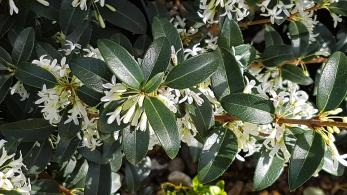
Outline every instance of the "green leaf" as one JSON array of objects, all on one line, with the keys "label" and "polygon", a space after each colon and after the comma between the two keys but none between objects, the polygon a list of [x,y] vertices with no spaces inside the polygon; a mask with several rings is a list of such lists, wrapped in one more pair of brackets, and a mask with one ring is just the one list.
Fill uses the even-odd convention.
[{"label": "green leaf", "polygon": [[285,161],[275,155],[274,156],[270,156],[268,152],[263,152],[260,157],[257,164],[253,180],[254,186],[254,190],[262,190],[270,186],[278,179],[282,172],[285,164]]},{"label": "green leaf", "polygon": [[243,36],[238,24],[233,20],[231,18],[231,20],[227,18],[224,21],[221,31],[221,34],[219,35],[218,42],[217,42],[219,47],[227,49],[229,49],[233,46],[237,46],[243,44]]},{"label": "green leaf", "polygon": [[148,121],[158,138],[167,155],[172,159],[176,156],[179,150],[180,146],[180,138],[176,122],[176,119],[173,113],[158,99],[153,97],[149,98],[147,97],[144,102],[144,106]]},{"label": "green leaf", "polygon": [[114,34],[109,38],[113,41],[120,44],[123,47],[130,53],[133,53],[132,43],[130,41],[124,34],[120,33],[116,33]]},{"label": "green leaf", "polygon": [[3,70],[7,70],[7,66],[9,62],[10,64],[12,61],[12,59],[10,55],[4,48],[0,47],[0,71]]},{"label": "green leaf", "polygon": [[42,89],[43,85],[45,84],[47,88],[53,88],[57,83],[57,81],[54,75],[47,70],[40,67],[36,65],[28,63],[23,63],[18,66],[15,72],[15,74],[16,78],[23,82],[24,84],[40,89]]},{"label": "green leaf", "polygon": [[88,105],[93,107],[98,105],[99,103],[100,105],[100,100],[103,96],[104,95],[100,92],[98,92],[90,88],[85,85],[82,86],[77,88],[76,91],[77,95],[82,101]]},{"label": "green leaf", "polygon": [[242,92],[245,86],[243,75],[243,72],[237,60],[236,60],[234,55],[233,55],[228,51],[224,49],[220,49],[220,56],[223,60],[224,61],[220,61],[220,65],[218,66],[217,70],[211,77],[212,90],[217,98],[218,99],[220,99],[225,96],[231,93],[240,92]]},{"label": "green leaf", "polygon": [[282,39],[279,33],[270,25],[266,25],[265,28],[265,42],[266,48],[273,45],[282,45],[284,44]]},{"label": "green leaf", "polygon": [[255,95],[239,93],[235,93],[224,97],[221,101],[222,107],[231,115],[237,117],[241,120],[247,122],[258,124],[267,124],[273,122],[274,107],[271,101]]},{"label": "green leaf", "polygon": [[285,45],[273,45],[266,48],[262,55],[263,59],[263,64],[268,67],[273,67],[278,66],[289,60],[293,59],[294,54],[293,53],[293,49],[291,46]]},{"label": "green leaf", "polygon": [[281,67],[281,72],[283,79],[289,80],[298,84],[303,85],[310,85],[314,82],[313,81],[309,76],[305,75],[302,69],[295,65],[290,64],[286,64]]},{"label": "green leaf", "polygon": [[201,94],[199,95],[204,101],[201,105],[197,105],[197,104],[194,100],[194,109],[191,113],[190,111],[190,116],[199,134],[203,139],[209,135],[209,130],[214,124],[214,120],[213,109],[211,104],[206,96],[200,92],[201,91],[196,90],[196,94],[198,92]]},{"label": "green leaf", "polygon": [[154,76],[161,72],[165,72],[167,69],[170,62],[171,57],[171,53],[170,44],[166,37],[161,37],[155,40],[154,40],[146,52],[142,61],[141,67],[143,71],[145,79],[146,80],[148,80]]},{"label": "green leaf", "polygon": [[23,154],[23,163],[25,164],[29,174],[38,174],[42,172],[47,166],[49,162],[53,155],[53,149],[51,145],[50,141],[47,140],[42,142],[38,145],[35,142],[29,152],[25,154]]},{"label": "green leaf", "polygon": [[131,87],[138,89],[144,80],[144,76],[142,71],[140,67],[133,57],[128,53],[128,51],[121,46],[119,44],[109,40],[99,40],[97,44],[100,51],[107,64],[111,70],[117,77],[119,79]]},{"label": "green leaf", "polygon": [[83,84],[96,91],[102,93],[104,89],[102,85],[106,83],[111,79],[112,75],[107,66],[106,63],[98,59],[92,58],[82,57],[80,57],[73,60],[73,61],[68,64],[71,66],[69,66],[73,74],[78,77],[79,80],[81,80]]},{"label": "green leaf", "polygon": [[129,163],[125,163],[125,181],[126,187],[128,191],[133,192],[137,191],[141,186],[142,181],[150,174],[151,169],[151,162],[149,158],[147,158],[149,157],[145,158],[139,163],[136,166]]},{"label": "green leaf", "polygon": [[60,27],[62,32],[66,35],[70,34],[72,31],[76,29],[76,25],[77,26],[87,19],[87,15],[89,11],[81,10],[79,6],[77,7],[73,7],[70,0],[63,0],[61,4],[61,6],[59,10],[59,21]]},{"label": "green leaf", "polygon": [[178,89],[182,89],[192,87],[204,81],[208,78],[215,72],[219,65],[220,61],[216,52],[210,52],[202,54],[192,57],[185,61],[181,64],[173,68],[168,75],[166,79],[166,85],[172,88]]},{"label": "green leaf", "polygon": [[34,47],[35,36],[35,32],[33,28],[31,27],[29,27],[20,32],[15,41],[13,47],[12,54],[13,64],[17,65],[21,62],[23,62],[29,60],[30,57]]},{"label": "green leaf", "polygon": [[58,59],[56,60],[60,60],[62,58],[62,54],[56,49],[51,45],[49,43],[43,42],[36,42],[35,50],[36,52],[37,57],[42,57],[40,56],[46,55],[46,56],[51,58],[51,60]]},{"label": "green leaf", "polygon": [[239,61],[240,61],[243,67],[247,67],[249,65],[255,60],[256,56],[256,50],[252,45],[248,44],[243,44],[238,46],[237,46],[234,48],[235,52],[235,56],[236,56],[240,57]]},{"label": "green leaf", "polygon": [[216,132],[207,139],[203,147],[198,164],[198,177],[201,182],[206,183],[210,182],[216,179],[220,176],[226,171],[233,161],[238,151],[238,146],[237,139],[234,133],[230,130],[226,128],[222,127],[217,127],[212,131]]},{"label": "green leaf", "polygon": [[307,51],[309,44],[309,32],[305,25],[302,23],[298,21],[292,21],[289,26],[289,32],[293,48],[293,52],[295,56],[300,57],[304,55]]},{"label": "green leaf", "polygon": [[147,82],[143,88],[143,89],[146,93],[150,93],[158,89],[163,80],[164,75],[163,71],[162,73],[159,73],[153,77]]},{"label": "green leaf", "polygon": [[332,12],[338,15],[347,16],[347,1],[343,0],[340,0],[340,1],[332,3],[328,6],[328,9]]},{"label": "green leaf", "polygon": [[96,164],[92,162],[88,162],[88,172],[86,177],[86,181],[84,190],[84,194],[87,195],[93,195],[110,194],[111,192],[112,181],[111,176],[111,168],[109,164],[103,165]]},{"label": "green leaf", "polygon": [[113,101],[104,108],[101,110],[98,122],[97,124],[98,130],[104,133],[113,133],[116,131],[118,131],[124,128],[124,125],[118,125],[115,119],[114,123],[108,124],[107,121],[109,117],[108,113],[115,111],[116,108],[124,102],[122,101]]},{"label": "green leaf", "polygon": [[8,139],[16,139],[20,141],[27,142],[32,142],[46,140],[50,134],[51,134],[54,129],[54,127],[49,124],[45,119],[26,119],[28,120],[23,120],[4,124],[0,126],[0,133]]},{"label": "green leaf", "polygon": [[128,126],[129,127],[123,129],[123,134],[122,139],[123,139],[122,143],[125,156],[128,161],[134,165],[135,165],[143,159],[146,155],[148,149],[149,143],[149,139],[150,139],[148,130],[144,131],[142,131],[139,129],[136,130],[135,128]]},{"label": "green leaf", "polygon": [[293,152],[289,165],[288,181],[290,190],[294,190],[299,187],[307,181],[315,172],[319,166],[324,156],[325,146],[324,142],[320,134],[316,133],[313,131],[309,131],[305,133],[298,135],[297,140]]},{"label": "green leaf", "polygon": [[109,9],[105,6],[106,7],[99,8],[102,16],[109,22],[114,25],[118,27],[122,28],[136,34],[145,34],[147,29],[146,30],[147,24],[146,19],[141,10],[129,1],[127,0],[118,0],[116,1],[110,1],[106,2],[117,10],[113,12]]},{"label": "green leaf", "polygon": [[168,19],[164,18],[154,17],[153,20],[152,24],[152,28],[153,38],[157,39],[161,37],[165,37],[168,39],[170,46],[174,46],[175,50],[177,53],[178,64],[180,64],[184,61],[183,48],[180,36],[179,35],[176,28],[172,25]]},{"label": "green leaf", "polygon": [[0,75],[0,105],[1,103],[4,99],[8,93],[10,88],[12,84],[12,76],[7,74],[3,74],[5,75]]},{"label": "green leaf", "polygon": [[40,180],[35,180],[31,182],[31,187],[30,193],[31,195],[54,194],[59,194],[60,190],[59,187],[59,183],[56,181],[52,179],[38,179]]},{"label": "green leaf", "polygon": [[346,67],[347,61],[347,57],[341,52],[336,52],[330,56],[327,62],[323,65],[321,74],[318,81],[317,93],[317,97],[316,102],[317,106],[320,111],[328,111],[337,108],[346,96],[347,92],[347,65]]}]

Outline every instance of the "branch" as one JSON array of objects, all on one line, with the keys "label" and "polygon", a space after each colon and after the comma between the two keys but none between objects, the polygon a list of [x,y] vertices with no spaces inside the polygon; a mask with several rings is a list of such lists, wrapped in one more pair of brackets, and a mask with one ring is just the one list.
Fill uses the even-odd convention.
[{"label": "branch", "polygon": [[[292,119],[278,118],[273,121],[273,122],[279,124],[291,124],[304,125],[312,128],[321,127],[326,127],[331,126],[329,127],[335,126],[339,128],[347,128],[347,123],[334,121],[322,121],[317,118],[307,119]],[[233,116],[227,115],[216,115],[215,118],[215,120],[223,123],[228,122],[239,120],[238,118]]]},{"label": "branch", "polygon": [[[271,23],[271,20],[268,18],[264,19],[256,20],[252,21],[248,21],[239,23],[239,26],[242,28],[247,28],[249,26],[262,24],[266,24]],[[304,10],[304,12],[317,11],[315,10],[321,9],[321,5],[319,4],[314,4],[316,5],[312,7]],[[298,12],[294,13],[287,17],[289,18],[286,19],[290,20],[293,20],[296,16],[300,14],[299,10]]]}]

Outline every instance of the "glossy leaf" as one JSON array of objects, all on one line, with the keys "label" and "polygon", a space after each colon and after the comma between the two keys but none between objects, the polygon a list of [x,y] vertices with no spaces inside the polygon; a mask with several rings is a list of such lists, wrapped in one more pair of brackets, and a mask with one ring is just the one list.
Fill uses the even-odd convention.
[{"label": "glossy leaf", "polygon": [[287,45],[273,45],[266,48],[262,55],[263,59],[263,64],[268,67],[273,67],[278,66],[289,60],[293,59],[294,54],[293,51],[292,47]]},{"label": "glossy leaf", "polygon": [[59,10],[59,21],[60,27],[62,32],[66,35],[70,34],[75,28],[77,26],[82,23],[83,20],[85,20],[88,13],[88,11],[82,10],[81,10],[79,6],[75,7],[71,6],[71,1],[67,0],[63,0],[61,4],[61,6]]},{"label": "glossy leaf", "polygon": [[90,88],[85,85],[82,86],[77,88],[76,91],[77,95],[82,101],[88,105],[93,107],[98,105],[99,103],[100,105],[100,100],[103,96],[103,93],[95,91],[95,90]]},{"label": "glossy leaf", "polygon": [[10,88],[12,84],[12,79],[11,75],[0,75],[0,104],[3,101],[8,93]]},{"label": "glossy leaf", "polygon": [[145,17],[139,8],[137,7],[129,1],[127,0],[118,0],[116,1],[108,1],[107,3],[111,6],[116,9],[116,11],[112,11],[105,6],[106,7],[100,8],[99,8],[103,17],[109,22],[114,25],[118,27],[122,28],[136,34],[145,34],[146,32],[147,23]]},{"label": "glossy leaf", "polygon": [[174,46],[175,50],[176,53],[177,51],[177,56],[178,64],[182,63],[184,59],[183,52],[183,48],[180,36],[179,35],[176,28],[171,24],[169,20],[165,18],[155,17],[153,19],[152,25],[152,29],[153,39],[157,39],[161,37],[165,37],[168,39],[170,46]]},{"label": "glossy leaf", "polygon": [[309,131],[305,133],[298,135],[297,140],[293,152],[289,165],[288,181],[290,190],[293,190],[299,187],[307,181],[315,172],[319,166],[324,156],[325,146],[324,142],[320,134],[316,133],[313,131]]},{"label": "glossy leaf", "polygon": [[144,76],[142,71],[140,67],[133,57],[128,53],[128,51],[121,46],[119,44],[109,40],[98,40],[98,47],[105,61],[111,70],[117,77],[119,79],[131,87],[138,89],[144,80]]},{"label": "glossy leaf", "polygon": [[167,69],[170,62],[171,57],[171,53],[170,44],[166,37],[161,37],[156,40],[155,39],[146,52],[142,61],[141,66],[142,69],[144,74],[145,80],[148,80],[154,76],[161,72],[165,72]]},{"label": "glossy leaf", "polygon": [[203,147],[202,151],[200,155],[198,166],[198,177],[201,182],[206,183],[210,182],[216,179],[226,171],[233,161],[236,155],[238,150],[238,146],[237,139],[234,133],[228,129],[221,127],[217,127],[212,131],[216,132],[207,139]]},{"label": "glossy leaf", "polygon": [[342,176],[344,172],[345,167],[341,164],[340,163],[336,163],[336,161],[335,156],[334,158],[330,149],[326,149],[324,156],[323,165],[322,169],[326,172],[332,175],[337,176]]},{"label": "glossy leaf", "polygon": [[53,155],[53,149],[51,145],[50,141],[46,140],[39,144],[33,143],[33,145],[31,149],[30,149],[28,153],[23,153],[23,163],[25,163],[27,169],[29,174],[38,174],[42,172],[47,166]]},{"label": "glossy leaf", "polygon": [[158,88],[161,84],[163,80],[164,76],[164,73],[158,73],[158,74],[154,76],[147,82],[143,88],[143,89],[146,93],[150,93],[158,89]]},{"label": "glossy leaf", "polygon": [[285,164],[285,161],[275,155],[274,156],[270,156],[268,152],[263,152],[260,157],[257,164],[253,180],[255,190],[262,190],[270,186],[278,179],[282,172]]},{"label": "glossy leaf", "polygon": [[273,45],[283,45],[283,41],[279,33],[270,25],[266,25],[265,30],[265,43],[266,47],[272,46]]},{"label": "glossy leaf", "polygon": [[343,0],[339,1],[338,1],[330,4],[328,7],[330,11],[338,15],[347,16],[347,1]]},{"label": "glossy leaf", "polygon": [[325,111],[332,110],[338,107],[343,100],[346,96],[347,92],[347,65],[346,67],[347,61],[347,57],[341,52],[336,52],[330,56],[327,62],[323,65],[322,72],[318,81],[317,93],[317,97],[316,101],[318,109],[321,111]]},{"label": "glossy leaf", "polygon": [[224,97],[221,100],[222,107],[231,115],[237,117],[241,120],[247,122],[258,124],[267,124],[273,122],[274,107],[271,101],[255,95],[239,93],[235,93]]},{"label": "glossy leaf", "polygon": [[12,59],[10,55],[4,48],[0,47],[0,71],[3,70],[7,70],[7,64],[12,62]]},{"label": "glossy leaf", "polygon": [[220,61],[220,63],[216,71],[211,77],[211,79],[212,89],[218,99],[220,99],[225,96],[231,93],[240,92],[242,92],[245,86],[244,80],[243,77],[243,72],[240,65],[236,59],[234,55],[233,55],[228,51],[224,49],[220,49],[218,54],[220,54],[223,61]]},{"label": "glossy leaf", "polygon": [[308,30],[304,24],[298,21],[294,21],[290,23],[289,28],[289,32],[293,48],[293,52],[295,56],[299,57],[304,55],[307,51],[309,45],[309,41],[310,35]]},{"label": "glossy leaf", "polygon": [[74,59],[73,62],[69,63],[69,66],[72,71],[73,74],[78,77],[78,79],[82,81],[83,84],[94,90],[99,92],[103,92],[104,89],[102,85],[106,83],[111,79],[112,75],[107,66],[106,63],[98,59],[92,58],[82,57],[81,57]]},{"label": "glossy leaf", "polygon": [[20,32],[15,41],[13,47],[12,54],[13,64],[17,65],[21,62],[25,62],[25,61],[29,60],[30,57],[32,53],[34,46],[35,37],[35,33],[33,28],[29,27]]},{"label": "glossy leaf", "polygon": [[135,128],[128,126],[128,127],[123,129],[123,134],[122,138],[123,138],[122,144],[126,159],[131,163],[135,165],[143,159],[146,155],[148,149],[149,143],[149,139],[150,139],[148,130],[144,131],[142,131],[139,129],[136,130]]},{"label": "glossy leaf", "polygon": [[176,156],[179,150],[180,146],[180,138],[176,122],[176,119],[174,115],[161,101],[156,98],[150,97],[152,98],[146,98],[144,102],[144,106],[148,121],[158,138],[167,155],[172,159]]},{"label": "glossy leaf", "polygon": [[302,69],[295,65],[290,64],[286,64],[282,66],[281,72],[283,79],[289,80],[298,84],[303,85],[310,85],[314,82],[313,81],[309,76],[305,75]]},{"label": "glossy leaf", "polygon": [[233,20],[231,18],[231,20],[226,17],[226,18],[221,29],[221,34],[219,35],[218,42],[218,46],[222,48],[229,49],[233,46],[237,46],[243,44],[243,36],[238,24]]},{"label": "glossy leaf", "polygon": [[43,85],[46,85],[47,88],[51,88],[55,86],[57,83],[57,81],[54,75],[47,70],[40,67],[36,65],[28,63],[24,63],[20,65],[16,68],[15,75],[17,79],[18,79],[27,85],[40,89],[42,89]]},{"label": "glossy leaf", "polygon": [[33,142],[47,139],[54,129],[54,127],[49,124],[45,119],[38,119],[34,118],[36,119],[30,119],[13,122],[0,125],[0,131],[2,135],[8,139],[15,139],[19,141],[28,142]]},{"label": "glossy leaf", "polygon": [[216,70],[219,65],[220,61],[216,52],[210,52],[208,53],[200,54],[200,55],[190,58],[183,63],[173,68],[168,75],[166,79],[166,85],[172,88],[178,89],[182,89],[191,87],[204,81],[212,75]]},{"label": "glossy leaf", "polygon": [[84,194],[87,195],[93,195],[110,194],[111,192],[112,181],[111,178],[111,168],[109,164],[103,165],[96,164],[92,162],[88,162],[88,171],[84,190]]},{"label": "glossy leaf", "polygon": [[129,163],[125,163],[125,181],[126,187],[128,191],[133,192],[137,191],[141,186],[142,181],[150,174],[151,170],[150,168],[151,164],[149,157],[145,157],[140,163],[139,162],[136,166]]},{"label": "glossy leaf", "polygon": [[256,50],[252,45],[248,44],[243,44],[238,46],[237,46],[234,48],[235,52],[235,56],[238,56],[239,60],[243,67],[247,67],[249,65],[255,60],[256,56]]}]

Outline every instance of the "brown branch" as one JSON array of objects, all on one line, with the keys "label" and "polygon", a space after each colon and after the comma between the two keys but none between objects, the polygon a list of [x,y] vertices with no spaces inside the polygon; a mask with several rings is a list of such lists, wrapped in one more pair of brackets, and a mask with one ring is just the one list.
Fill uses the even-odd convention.
[{"label": "brown branch", "polygon": [[[312,128],[321,127],[326,127],[331,126],[329,127],[335,126],[341,128],[347,128],[347,123],[334,121],[322,121],[317,118],[307,119],[292,119],[278,118],[273,121],[274,122],[280,124],[291,124],[304,125]],[[233,116],[227,115],[217,115],[214,117],[216,121],[222,122],[222,123],[235,121],[239,119],[238,118]]]},{"label": "brown branch", "polygon": [[[271,23],[271,20],[268,18],[264,19],[261,19],[252,21],[248,21],[239,23],[239,26],[242,28],[247,28],[249,26],[262,24],[266,24]],[[321,5],[320,4],[316,4],[316,5],[310,8],[304,10],[304,12],[317,11],[315,10],[321,9]],[[288,20],[292,20],[298,15],[299,15],[300,12],[297,12],[292,14],[287,18]]]},{"label": "brown branch", "polygon": [[59,191],[64,194],[67,195],[72,195],[71,191],[62,185],[59,185]]}]

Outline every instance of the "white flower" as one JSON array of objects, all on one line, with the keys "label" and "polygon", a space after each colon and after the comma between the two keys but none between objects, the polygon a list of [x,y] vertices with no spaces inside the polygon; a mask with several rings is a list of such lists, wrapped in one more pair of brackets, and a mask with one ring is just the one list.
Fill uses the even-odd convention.
[{"label": "white flower", "polygon": [[336,28],[338,23],[341,22],[342,22],[342,18],[334,13],[331,13],[332,19],[333,17],[334,24],[334,28]]},{"label": "white flower", "polygon": [[186,102],[190,104],[192,104],[194,100],[194,102],[198,105],[201,106],[204,101],[199,95],[202,93],[198,92],[200,93],[196,93],[189,89],[184,89],[180,91],[181,97],[183,96],[184,97],[180,99],[178,103],[180,104],[181,103]]},{"label": "white flower", "polygon": [[61,51],[65,52],[65,56],[67,56],[71,54],[73,52],[77,54],[79,54],[79,50],[81,49],[81,45],[77,43],[73,43],[72,41],[68,40],[66,40],[65,43],[65,48],[63,49],[58,50]]},{"label": "white flower", "polygon": [[101,146],[102,144],[97,128],[97,121],[94,117],[92,120],[84,120],[82,123],[82,146],[85,147],[89,148],[92,151],[96,149],[96,147]]},{"label": "white flower", "polygon": [[193,49],[187,48],[189,49],[184,49],[185,56],[184,56],[186,60],[189,56],[195,56],[197,55],[205,52],[205,49],[201,47],[200,48],[200,43],[195,44],[192,48]]},{"label": "white flower", "polygon": [[17,94],[21,97],[20,101],[23,101],[29,98],[30,93],[28,93],[28,92],[25,88],[22,82],[21,81],[17,81],[10,89],[10,94],[12,95],[16,93]]},{"label": "white flower", "polygon": [[6,141],[4,140],[0,140],[0,149],[2,149],[1,153],[0,162],[0,189],[10,190],[14,190],[21,193],[22,194],[29,195],[30,193],[31,188],[29,179],[26,178],[22,171],[22,168],[26,168],[22,161],[22,158],[21,153],[18,159],[15,159],[15,154],[10,154],[12,155],[7,154],[7,152],[4,147],[4,145]]},{"label": "white flower", "polygon": [[14,0],[8,0],[9,5],[10,9],[10,15],[13,15],[14,11],[17,15],[19,10],[17,7],[14,2]]},{"label": "white flower", "polygon": [[49,2],[45,0],[35,0],[45,6],[49,6]]},{"label": "white flower", "polygon": [[87,10],[88,6],[87,8],[87,0],[73,0],[72,3],[73,8],[74,7],[78,7],[79,6],[81,10]]}]

